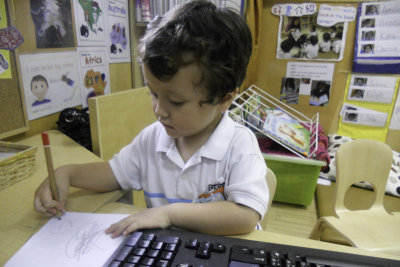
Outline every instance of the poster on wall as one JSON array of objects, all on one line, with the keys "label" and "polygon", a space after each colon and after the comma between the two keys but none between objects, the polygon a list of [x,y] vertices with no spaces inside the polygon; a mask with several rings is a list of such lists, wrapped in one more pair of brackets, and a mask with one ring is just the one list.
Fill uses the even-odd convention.
[{"label": "poster on wall", "polygon": [[[10,65],[10,53],[8,50],[4,49],[0,49],[0,79],[11,79],[12,77]],[[6,28],[7,26],[7,16],[5,8],[5,4],[4,0],[0,0],[0,29]]]},{"label": "poster on wall", "polygon": [[65,108],[77,106],[81,104],[80,86],[78,82],[78,64],[75,52],[58,52],[56,53],[50,53],[28,54],[19,56],[20,65],[28,119],[32,120],[61,111]]},{"label": "poster on wall", "polygon": [[400,1],[386,1],[384,2],[371,2],[361,3],[359,7],[359,11],[357,23],[355,51],[354,63],[353,68],[353,72],[370,73],[381,73],[396,74],[400,73],[400,33],[399,29],[400,21]]},{"label": "poster on wall", "polygon": [[106,46],[107,44],[107,1],[105,0],[75,0],[74,3],[75,27],[77,42],[78,46]]},{"label": "poster on wall", "polygon": [[128,4],[127,0],[108,0],[108,31],[109,41],[108,45],[110,54],[110,63],[130,62],[131,60],[130,54],[129,31],[129,23]]},{"label": "poster on wall", "polygon": [[110,93],[109,73],[108,50],[104,47],[78,47],[77,50],[79,65],[79,71],[80,75],[79,79],[81,87],[82,103],[83,108],[88,106],[88,100],[90,97],[102,95]]},{"label": "poster on wall", "polygon": [[37,48],[54,48],[73,47],[75,46],[73,26],[72,23],[72,15],[71,2],[68,0],[30,0],[30,11],[35,29],[36,43]]},{"label": "poster on wall", "polygon": [[356,14],[356,9],[352,7],[348,7],[321,5],[317,13],[316,3],[310,3],[296,4],[277,4],[272,7],[272,13],[280,16],[280,21],[279,25],[276,58],[281,59],[315,60],[326,61],[340,61],[343,57],[346,40],[347,26],[347,22],[353,20]]}]

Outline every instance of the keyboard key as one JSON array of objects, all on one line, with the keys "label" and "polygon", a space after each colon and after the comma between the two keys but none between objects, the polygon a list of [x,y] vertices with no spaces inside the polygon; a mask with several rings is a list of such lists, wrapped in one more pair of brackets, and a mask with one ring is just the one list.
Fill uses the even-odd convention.
[{"label": "keyboard key", "polygon": [[259,264],[263,265],[267,264],[267,259],[266,257],[250,254],[233,252],[231,254],[231,260],[236,261],[246,262],[248,263]]},{"label": "keyboard key", "polygon": [[141,258],[141,256],[138,256],[134,255],[130,257],[129,257],[128,261],[129,263],[133,263],[135,264],[139,262]]},{"label": "keyboard key", "polygon": [[135,246],[136,244],[140,239],[143,234],[142,232],[134,232],[129,235],[127,240],[126,245],[131,246]]},{"label": "keyboard key", "polygon": [[170,261],[162,259],[158,260],[155,266],[158,267],[169,267],[170,265]]},{"label": "keyboard key", "polygon": [[210,258],[211,254],[211,243],[209,242],[202,242],[196,252],[196,257],[206,259]]},{"label": "keyboard key", "polygon": [[236,246],[232,246],[231,251],[234,252],[249,254],[250,252],[250,248],[245,246],[240,246],[234,245]]},{"label": "keyboard key", "polygon": [[199,241],[196,239],[188,239],[190,240],[186,241],[185,246],[186,248],[195,249],[199,246]]},{"label": "keyboard key", "polygon": [[107,266],[110,267],[119,267],[119,266],[121,262],[117,261],[113,260],[115,261],[113,261]]},{"label": "keyboard key", "polygon": [[171,243],[180,244],[180,239],[179,237],[169,236],[158,236],[157,238],[157,242],[158,241],[166,243]]},{"label": "keyboard key", "polygon": [[144,248],[148,248],[150,246],[150,242],[152,241],[149,240],[140,240],[137,244],[138,247]]},{"label": "keyboard key", "polygon": [[173,259],[173,254],[172,252],[164,251],[161,255],[161,259],[167,260],[170,261]]},{"label": "keyboard key", "polygon": [[147,249],[143,248],[136,247],[133,251],[133,255],[142,256],[145,254],[146,250]]},{"label": "keyboard key", "polygon": [[124,246],[122,250],[120,252],[115,259],[118,261],[122,261],[126,258],[133,248],[129,246]]},{"label": "keyboard key", "polygon": [[229,267],[260,267],[260,265],[251,263],[240,262],[236,261],[232,261],[229,263]]},{"label": "keyboard key", "polygon": [[160,250],[151,249],[147,254],[147,256],[154,258],[157,258],[159,256],[160,252]]},{"label": "keyboard key", "polygon": [[153,243],[152,248],[154,249],[161,250],[163,249],[165,244],[164,242],[157,241]]},{"label": "keyboard key", "polygon": [[226,250],[226,248],[222,243],[218,242],[214,244],[212,248],[212,251],[219,253],[224,253]]},{"label": "keyboard key", "polygon": [[147,257],[143,260],[142,265],[149,266],[153,265],[153,264],[155,260],[154,258]]},{"label": "keyboard key", "polygon": [[178,246],[179,245],[175,244],[170,243],[166,245],[165,248],[166,251],[170,251],[173,252],[177,250]]},{"label": "keyboard key", "polygon": [[143,240],[153,241],[155,237],[156,236],[152,233],[145,233],[147,234],[143,234],[142,239]]}]

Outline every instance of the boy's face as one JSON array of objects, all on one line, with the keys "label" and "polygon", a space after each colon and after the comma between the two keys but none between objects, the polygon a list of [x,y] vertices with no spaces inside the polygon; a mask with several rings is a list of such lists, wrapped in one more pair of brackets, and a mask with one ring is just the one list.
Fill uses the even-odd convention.
[{"label": "boy's face", "polygon": [[48,90],[48,87],[46,82],[44,81],[38,80],[40,81],[33,81],[31,85],[31,88],[32,92],[38,100],[42,100],[44,99],[46,94]]},{"label": "boy's face", "polygon": [[173,78],[166,82],[160,81],[153,75],[144,63],[143,70],[144,78],[150,90],[153,110],[157,118],[163,125],[168,135],[174,138],[185,140],[192,140],[194,141],[209,137],[219,122],[221,117],[222,112],[228,108],[233,98],[233,93],[231,94],[232,98],[222,103],[214,105],[205,103],[199,106],[199,103],[206,100],[207,93],[207,89],[195,85],[199,79],[201,73],[199,68],[193,64],[181,68]]}]

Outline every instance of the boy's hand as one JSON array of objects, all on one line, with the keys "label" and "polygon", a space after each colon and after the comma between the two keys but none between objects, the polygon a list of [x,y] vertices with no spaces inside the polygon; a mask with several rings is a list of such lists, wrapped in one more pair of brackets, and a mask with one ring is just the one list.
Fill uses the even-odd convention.
[{"label": "boy's hand", "polygon": [[59,193],[60,198],[60,202],[56,201],[51,191],[50,186],[49,179],[44,180],[40,186],[36,190],[34,198],[34,206],[37,211],[47,215],[52,216],[56,215],[57,211],[65,212],[65,208],[67,200],[67,196],[69,187],[69,180],[67,175],[63,174],[62,170],[58,169],[56,172],[56,180],[57,186]]},{"label": "boy's hand", "polygon": [[168,228],[171,224],[170,220],[167,213],[168,205],[153,208],[131,215],[112,225],[106,230],[106,234],[111,234],[111,238],[115,238],[122,234],[127,235],[139,229],[163,228]]}]

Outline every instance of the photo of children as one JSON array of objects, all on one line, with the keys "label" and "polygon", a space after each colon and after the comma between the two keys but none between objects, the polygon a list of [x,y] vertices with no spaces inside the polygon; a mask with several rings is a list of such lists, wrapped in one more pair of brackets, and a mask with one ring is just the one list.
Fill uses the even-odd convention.
[{"label": "photo of children", "polygon": [[51,102],[51,100],[50,99],[46,99],[45,97],[49,89],[49,86],[46,78],[42,75],[37,75],[32,78],[31,83],[31,90],[32,94],[36,97],[36,100],[32,103],[32,107],[43,104]]},{"label": "photo of children", "polygon": [[367,82],[367,78],[357,77],[355,77],[353,83],[353,85],[358,86],[365,86]]},{"label": "photo of children", "polygon": [[280,96],[280,101],[281,101],[288,104],[296,104],[298,103],[299,93],[299,89],[300,79],[290,78],[283,78],[282,80],[282,84]]},{"label": "photo of children", "polygon": [[366,5],[365,14],[366,15],[378,15],[379,13],[378,6],[373,4],[371,5]]},{"label": "photo of children", "polygon": [[362,19],[361,24],[361,28],[374,28],[375,26],[375,19]]},{"label": "photo of children", "polygon": [[325,27],[317,24],[317,14],[309,16],[294,17],[282,16],[281,17],[278,36],[277,53],[276,57],[279,59],[287,59],[322,60],[326,61],[329,60],[336,61],[340,60],[342,56],[341,49],[344,45],[343,34],[346,30],[344,21],[329,27]]},{"label": "photo of children", "polygon": [[357,89],[353,89],[351,92],[351,98],[354,98],[361,99],[365,96],[364,95],[365,90]]},{"label": "photo of children", "polygon": [[362,40],[365,41],[371,41],[375,40],[375,31],[362,31]]},{"label": "photo of children", "polygon": [[374,45],[372,44],[364,44],[366,45],[362,45],[362,49],[361,54],[373,54],[374,52]]},{"label": "photo of children", "polygon": [[310,105],[315,106],[324,106],[328,105],[329,101],[329,97],[331,84],[330,81],[319,81],[315,80],[317,81],[312,81],[311,88],[310,101]]},{"label": "photo of children", "polygon": [[358,114],[357,113],[347,112],[346,111],[344,121],[354,122],[358,122],[357,121]]}]

